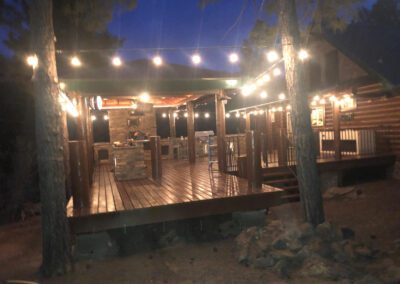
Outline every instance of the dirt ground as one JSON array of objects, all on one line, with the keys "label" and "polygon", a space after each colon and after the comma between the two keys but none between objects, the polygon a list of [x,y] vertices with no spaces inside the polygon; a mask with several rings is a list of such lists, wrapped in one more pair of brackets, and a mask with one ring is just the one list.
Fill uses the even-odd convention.
[{"label": "dirt ground", "polygon": [[[246,267],[237,263],[235,255],[235,245],[233,239],[203,243],[189,244],[182,243],[174,246],[150,252],[140,253],[125,257],[116,257],[99,260],[87,260],[76,263],[73,272],[68,275],[45,280],[41,280],[37,272],[40,263],[41,241],[40,218],[32,218],[27,221],[0,227],[0,280],[29,280],[44,283],[310,283],[305,279],[297,279],[283,280],[271,272]],[[400,181],[388,180],[372,182],[358,185],[355,188],[363,193],[357,198],[342,197],[324,201],[326,218],[333,223],[351,228],[356,232],[356,239],[382,250],[388,250],[393,248],[393,241],[400,238]],[[270,213],[285,221],[301,218],[300,206],[297,202],[273,208]]]}]

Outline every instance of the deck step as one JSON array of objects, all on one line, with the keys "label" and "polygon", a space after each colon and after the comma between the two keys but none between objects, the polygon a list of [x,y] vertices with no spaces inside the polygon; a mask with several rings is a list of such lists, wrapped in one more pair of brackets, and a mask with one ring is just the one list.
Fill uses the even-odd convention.
[{"label": "deck step", "polygon": [[273,179],[265,181],[265,183],[272,185],[277,184],[291,184],[296,183],[298,182],[296,178],[292,177],[291,178],[275,179]]}]

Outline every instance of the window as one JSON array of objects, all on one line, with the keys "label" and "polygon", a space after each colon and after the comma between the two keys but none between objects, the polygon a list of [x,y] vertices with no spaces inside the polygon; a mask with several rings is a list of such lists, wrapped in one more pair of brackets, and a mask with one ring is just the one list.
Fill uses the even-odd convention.
[{"label": "window", "polygon": [[339,79],[339,69],[338,54],[337,50],[335,50],[330,52],[325,55],[325,79],[327,86],[330,86],[335,84],[338,83]]},{"label": "window", "polygon": [[356,108],[356,99],[353,97],[349,95],[345,95],[340,101],[340,111],[342,112],[346,111],[353,110]]},{"label": "window", "polygon": [[311,110],[311,122],[313,127],[319,127],[324,126],[324,107],[312,107]]}]

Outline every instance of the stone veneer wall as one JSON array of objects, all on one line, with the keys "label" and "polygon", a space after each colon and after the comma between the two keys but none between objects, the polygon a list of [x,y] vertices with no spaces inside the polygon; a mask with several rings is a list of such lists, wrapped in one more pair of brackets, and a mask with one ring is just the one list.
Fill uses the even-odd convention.
[{"label": "stone veneer wall", "polygon": [[[132,111],[128,109],[110,110],[108,112],[109,120],[109,124],[110,142],[111,144],[117,141],[125,142],[129,131],[139,130],[145,133],[149,136],[155,136],[157,131],[156,130],[156,121],[155,110],[152,105],[147,104],[146,107],[142,107],[144,115],[138,115],[132,114]],[[139,126],[128,126],[128,119],[135,119],[136,117],[139,121]]]}]

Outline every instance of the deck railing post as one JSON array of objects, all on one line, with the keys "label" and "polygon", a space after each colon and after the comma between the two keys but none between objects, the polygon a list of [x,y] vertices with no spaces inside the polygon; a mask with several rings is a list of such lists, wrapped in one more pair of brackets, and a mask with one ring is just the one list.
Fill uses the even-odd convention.
[{"label": "deck railing post", "polygon": [[74,208],[82,208],[89,207],[90,201],[89,186],[89,182],[87,170],[87,156],[84,155],[84,142],[79,140],[79,141],[69,141],[70,161],[70,165],[71,185],[72,195]]},{"label": "deck railing post", "polygon": [[260,141],[260,137],[253,131],[248,131],[246,134],[247,170],[247,176],[248,180],[249,188],[260,188],[262,183],[262,177],[261,162]]},{"label": "deck railing post", "polygon": [[333,131],[335,159],[340,160],[342,155],[341,150],[341,145],[340,141],[341,137],[340,120],[340,115],[339,102],[335,101],[332,102],[333,114]]},{"label": "deck railing post", "polygon": [[151,136],[150,138],[151,158],[152,174],[152,178],[157,181],[161,180],[162,174],[162,165],[161,152],[161,148],[160,137],[158,136]]},{"label": "deck railing post", "polygon": [[227,172],[227,155],[225,139],[226,134],[225,117],[225,105],[226,99],[224,98],[224,94],[222,90],[219,93],[215,94],[215,104],[216,120],[217,142],[218,167],[219,171],[223,172]]}]

